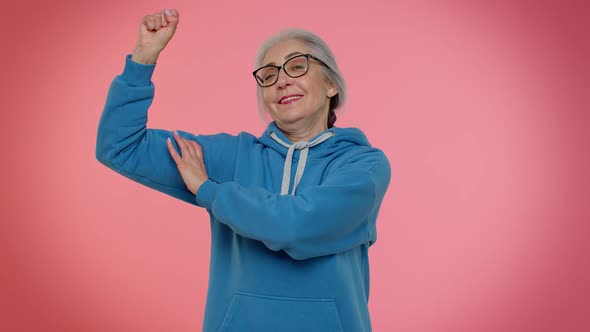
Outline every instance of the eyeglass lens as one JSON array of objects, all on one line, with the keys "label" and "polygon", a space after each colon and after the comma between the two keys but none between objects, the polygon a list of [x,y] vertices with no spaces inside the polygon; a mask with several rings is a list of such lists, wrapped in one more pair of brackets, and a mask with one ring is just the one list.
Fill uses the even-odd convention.
[{"label": "eyeglass lens", "polygon": [[[295,78],[303,75],[307,72],[308,66],[308,58],[305,56],[298,56],[288,60],[283,66],[283,69],[288,76]],[[262,68],[256,73],[256,77],[259,83],[263,86],[269,86],[275,84],[278,79],[279,69],[276,67],[271,66]]]}]

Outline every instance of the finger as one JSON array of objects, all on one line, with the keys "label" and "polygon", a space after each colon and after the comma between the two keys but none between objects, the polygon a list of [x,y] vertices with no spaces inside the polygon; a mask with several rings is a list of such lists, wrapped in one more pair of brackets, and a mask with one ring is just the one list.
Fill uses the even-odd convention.
[{"label": "finger", "polygon": [[184,143],[182,140],[182,137],[175,131],[173,131],[173,136],[176,142],[180,149],[180,151],[182,154],[185,148],[184,145]]},{"label": "finger", "polygon": [[168,9],[163,12],[165,13],[167,20],[168,18],[168,22],[171,22],[170,19],[174,20],[178,20],[179,18],[179,12],[175,9]]},{"label": "finger", "polygon": [[190,161],[192,161],[196,160],[197,157],[195,149],[192,143],[193,141],[186,139],[181,137],[186,147],[186,151],[188,158],[189,156]]},{"label": "finger", "polygon": [[166,10],[164,11],[165,17],[167,21],[171,26],[172,24],[172,28],[175,29],[177,24],[178,24],[179,19],[179,15],[178,11],[174,9],[169,9],[171,10]]},{"label": "finger", "polygon": [[158,15],[154,15],[154,20],[155,28],[156,32],[158,29],[159,31],[161,27],[161,23],[160,16]]},{"label": "finger", "polygon": [[191,162],[195,162],[199,160],[196,149],[194,145],[195,142],[191,140],[185,139],[184,138],[187,149],[187,154],[189,155]]},{"label": "finger", "polygon": [[181,161],[182,163],[182,159],[174,147],[172,142],[170,138],[167,138],[167,147],[171,156],[177,165],[178,166]]},{"label": "finger", "polygon": [[161,25],[162,27],[166,27],[168,24],[167,20],[166,20],[164,12],[166,11],[161,11],[160,13],[160,17]]},{"label": "finger", "polygon": [[142,18],[142,23],[145,27],[145,28],[149,30],[148,19],[149,21],[149,15],[147,15]]},{"label": "finger", "polygon": [[193,141],[193,143],[195,151],[197,157],[202,160],[203,158],[203,152],[202,147],[198,143]]},{"label": "finger", "polygon": [[155,24],[153,16],[151,16],[151,15],[147,17],[147,26],[149,31],[153,31],[155,28]]},{"label": "finger", "polygon": [[179,135],[177,131],[174,131],[173,134],[176,141],[181,150],[181,154],[183,158],[188,155],[188,148],[186,143],[184,139]]}]

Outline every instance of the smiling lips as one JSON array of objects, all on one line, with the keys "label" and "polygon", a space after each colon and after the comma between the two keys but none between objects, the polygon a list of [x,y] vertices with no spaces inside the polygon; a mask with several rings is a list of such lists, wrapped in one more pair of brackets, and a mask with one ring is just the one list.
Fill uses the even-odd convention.
[{"label": "smiling lips", "polygon": [[278,103],[281,104],[288,104],[300,99],[301,97],[302,99],[303,95],[288,95],[279,99]]}]

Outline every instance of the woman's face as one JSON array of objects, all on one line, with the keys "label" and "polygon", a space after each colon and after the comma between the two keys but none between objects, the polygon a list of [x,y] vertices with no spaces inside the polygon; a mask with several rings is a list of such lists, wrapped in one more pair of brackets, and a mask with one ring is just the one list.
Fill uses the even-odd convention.
[{"label": "woman's face", "polygon": [[[272,86],[263,88],[262,94],[266,109],[277,124],[281,129],[293,132],[307,131],[314,136],[327,128],[327,121],[330,99],[338,90],[324,77],[322,64],[310,58],[308,72],[304,75],[296,78],[288,77],[281,68],[278,77],[278,81]],[[262,65],[272,64],[280,66],[287,60],[298,54],[311,53],[303,42],[295,39],[281,41],[268,50],[263,60]],[[288,95],[292,98],[285,99]]]}]

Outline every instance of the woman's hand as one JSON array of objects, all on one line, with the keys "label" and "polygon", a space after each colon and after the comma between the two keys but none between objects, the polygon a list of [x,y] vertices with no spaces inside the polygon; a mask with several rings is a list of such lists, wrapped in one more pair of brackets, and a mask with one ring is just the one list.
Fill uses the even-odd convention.
[{"label": "woman's hand", "polygon": [[195,195],[200,187],[208,178],[203,160],[203,152],[201,146],[195,141],[184,139],[174,130],[173,135],[181,151],[181,155],[178,154],[169,137],[167,141],[167,146],[170,154],[175,162],[184,182],[189,190]]},{"label": "woman's hand", "polygon": [[164,49],[175,33],[179,20],[179,14],[177,10],[174,9],[170,10],[165,10],[144,16],[140,25],[139,34],[132,57],[135,62],[146,64],[154,64],[159,56],[160,52]]}]

